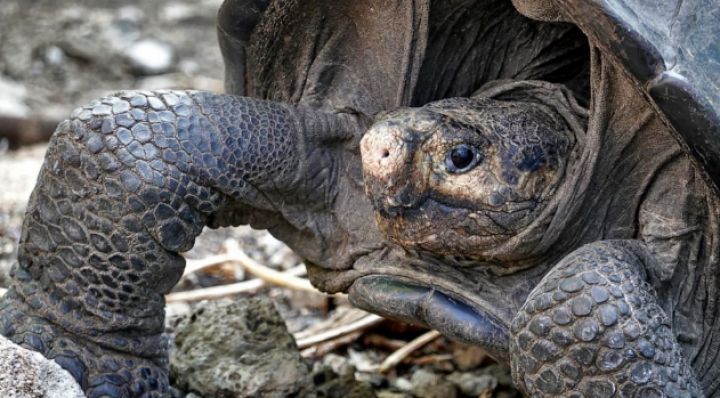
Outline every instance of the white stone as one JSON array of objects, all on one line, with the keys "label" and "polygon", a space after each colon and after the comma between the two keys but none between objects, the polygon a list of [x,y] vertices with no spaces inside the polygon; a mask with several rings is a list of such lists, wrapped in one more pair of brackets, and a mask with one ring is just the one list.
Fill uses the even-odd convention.
[{"label": "white stone", "polygon": [[0,391],[4,398],[28,398],[32,397],[55,398],[81,398],[85,396],[80,387],[69,373],[53,361],[45,358],[39,353],[25,349],[11,342],[4,337],[0,335]]},{"label": "white stone", "polygon": [[173,47],[167,43],[154,39],[141,39],[129,46],[125,52],[125,55],[130,65],[136,72],[147,75],[161,74],[167,72],[173,65],[175,55]]},{"label": "white stone", "polygon": [[10,116],[22,118],[28,116],[30,112],[29,107],[24,103],[27,95],[27,91],[23,85],[12,81],[0,78],[0,115]]}]

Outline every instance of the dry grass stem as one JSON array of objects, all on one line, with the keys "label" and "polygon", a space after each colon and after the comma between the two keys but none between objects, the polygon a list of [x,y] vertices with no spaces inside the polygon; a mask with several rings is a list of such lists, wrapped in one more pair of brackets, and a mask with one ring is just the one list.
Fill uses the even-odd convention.
[{"label": "dry grass stem", "polygon": [[408,343],[403,347],[394,352],[385,359],[379,368],[380,373],[384,373],[395,367],[413,352],[441,336],[440,332],[432,330],[416,338]]},{"label": "dry grass stem", "polygon": [[234,258],[229,254],[221,254],[195,260],[186,260],[186,264],[185,269],[181,278],[185,278],[189,275],[202,270],[208,268],[219,265],[229,262],[233,262]]},{"label": "dry grass stem", "polygon": [[384,319],[378,315],[368,314],[367,315],[351,323],[339,326],[329,330],[302,338],[296,338],[298,348],[302,350],[311,346],[325,342],[354,332],[364,330],[376,325]]},{"label": "dry grass stem", "polygon": [[310,347],[309,347],[301,351],[301,354],[304,358],[319,357],[323,356],[336,349],[352,343],[360,338],[364,332],[362,329],[357,331]]},{"label": "dry grass stem", "polygon": [[453,360],[454,356],[451,354],[431,354],[433,355],[428,355],[412,359],[410,362],[415,365],[423,365],[434,364],[440,362],[445,362]]},{"label": "dry grass stem", "polygon": [[408,341],[397,339],[392,339],[382,335],[378,334],[370,334],[365,336],[363,340],[364,344],[371,346],[378,347],[393,351],[397,350],[404,346]]},{"label": "dry grass stem", "polygon": [[[243,293],[253,292],[266,285],[266,281],[262,279],[254,279],[246,281],[224,285],[186,291],[181,292],[171,293],[165,296],[167,303],[174,302],[182,302],[224,298],[231,295]],[[305,274],[305,266],[301,265],[280,273],[289,277],[294,277]]]},{"label": "dry grass stem", "polygon": [[315,292],[320,293],[311,284],[307,279],[296,277],[270,268],[259,263],[248,256],[240,247],[238,243],[233,240],[228,240],[224,243],[228,251],[227,256],[233,261],[243,267],[245,271],[261,279],[270,284],[288,288],[294,290]]},{"label": "dry grass stem", "polygon": [[328,330],[337,328],[341,326],[353,323],[369,315],[368,312],[352,307],[340,307],[326,319],[312,325],[294,334],[294,338],[297,340],[301,340],[324,332]]}]

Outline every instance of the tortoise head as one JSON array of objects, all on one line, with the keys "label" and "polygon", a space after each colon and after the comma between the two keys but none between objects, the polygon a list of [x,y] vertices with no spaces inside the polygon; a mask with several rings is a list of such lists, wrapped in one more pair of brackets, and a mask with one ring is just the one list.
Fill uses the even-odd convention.
[{"label": "tortoise head", "polygon": [[534,102],[502,101],[486,98],[453,98],[435,102],[420,108],[399,110],[383,115],[364,136],[361,146],[366,193],[372,201],[378,226],[388,239],[408,249],[472,259],[489,260],[488,252],[516,236],[535,221],[555,192],[564,174],[570,152],[575,142],[574,136],[560,115],[548,106]]}]

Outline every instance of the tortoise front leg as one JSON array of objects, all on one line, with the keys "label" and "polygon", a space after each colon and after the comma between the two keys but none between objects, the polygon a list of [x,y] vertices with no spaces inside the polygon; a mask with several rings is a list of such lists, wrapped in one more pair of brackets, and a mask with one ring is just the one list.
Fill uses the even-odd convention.
[{"label": "tortoise front leg", "polygon": [[584,246],[572,253],[551,270],[533,291],[512,323],[511,356],[512,373],[516,384],[531,397],[700,397],[704,395],[672,332],[668,317],[658,303],[652,287],[645,281],[645,269],[652,260],[643,244],[633,241],[604,241]]},{"label": "tortoise front leg", "polygon": [[184,260],[177,252],[188,250],[206,223],[218,214],[229,214],[236,207],[273,210],[276,202],[300,191],[310,163],[304,158],[312,142],[353,135],[342,129],[343,123],[334,125],[332,116],[261,100],[198,92],[166,91],[158,92],[127,92],[103,99],[75,111],[71,119],[60,124],[53,137],[27,211],[19,251],[19,262],[12,272],[13,285],[0,303],[0,332],[17,343],[40,352],[71,372],[90,397],[162,396],[168,390],[166,343],[163,334],[164,298],[182,274]]}]

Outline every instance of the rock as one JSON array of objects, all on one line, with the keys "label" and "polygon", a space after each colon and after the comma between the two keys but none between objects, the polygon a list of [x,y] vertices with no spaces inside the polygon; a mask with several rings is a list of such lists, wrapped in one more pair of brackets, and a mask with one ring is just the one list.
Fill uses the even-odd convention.
[{"label": "rock", "polygon": [[394,381],[394,386],[398,389],[402,391],[412,391],[413,385],[410,380],[407,379],[403,377],[399,377]]},{"label": "rock", "polygon": [[376,389],[388,387],[389,383],[386,377],[380,373],[374,372],[355,372],[355,378],[359,381],[365,382],[369,384]]},{"label": "rock", "polygon": [[228,302],[208,302],[200,304],[188,315],[179,319],[174,326],[175,340],[170,359],[171,378],[179,388],[207,397],[220,396],[243,397],[272,397],[305,396],[308,392],[311,381],[307,365],[303,362],[294,340],[287,330],[284,322],[269,299],[260,297]]},{"label": "rock", "polygon": [[381,359],[377,352],[370,350],[364,351],[360,351],[349,348],[348,353],[349,362],[360,372],[366,372],[371,373],[377,371]]},{"label": "rock", "polygon": [[187,315],[191,311],[191,307],[188,303],[182,302],[172,302],[166,304],[165,309],[165,320],[166,326],[171,327],[180,318]]},{"label": "rock", "polygon": [[477,373],[485,374],[494,377],[497,381],[498,385],[504,387],[513,387],[511,372],[509,366],[502,365],[498,364],[493,364],[480,369]]},{"label": "rock", "polygon": [[340,377],[327,366],[318,366],[313,373],[313,381],[315,385],[315,392],[314,396],[318,398],[375,398],[376,396],[372,388],[369,384],[355,380],[352,374],[348,374]]},{"label": "rock", "polygon": [[326,355],[323,359],[323,363],[331,368],[334,372],[340,376],[353,375],[355,372],[355,367],[349,363],[347,358],[345,358],[336,354],[331,353]]},{"label": "rock", "polygon": [[411,396],[405,393],[393,391],[391,390],[381,390],[377,392],[377,398],[412,398]]},{"label": "rock", "polygon": [[83,398],[84,395],[80,387],[69,373],[52,360],[48,360],[39,353],[25,349],[11,342],[4,337],[0,335],[0,390],[5,398],[20,398],[33,397],[56,398]]},{"label": "rock", "polygon": [[175,52],[172,46],[164,42],[155,39],[147,38],[136,41],[126,49],[124,54],[133,72],[142,75],[153,75],[166,73],[174,66]]},{"label": "rock", "polygon": [[447,377],[447,379],[458,387],[463,394],[474,397],[480,396],[481,394],[494,391],[498,384],[498,380],[493,376],[486,374],[454,372]]},{"label": "rock", "polygon": [[52,45],[45,48],[43,56],[45,61],[48,65],[55,66],[61,66],[64,62],[66,56],[62,48]]},{"label": "rock", "polygon": [[420,369],[413,374],[411,380],[413,394],[419,398],[455,398],[457,395],[457,388],[453,384],[446,380],[445,380],[443,376],[436,374],[424,369]]}]

